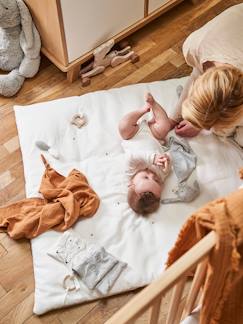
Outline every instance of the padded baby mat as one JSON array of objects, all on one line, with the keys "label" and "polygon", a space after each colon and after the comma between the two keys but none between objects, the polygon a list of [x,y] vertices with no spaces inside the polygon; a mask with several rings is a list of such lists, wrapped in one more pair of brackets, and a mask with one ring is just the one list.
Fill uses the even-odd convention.
[{"label": "padded baby mat", "polygon": [[[173,245],[181,226],[192,212],[206,202],[230,192],[240,185],[238,170],[242,165],[243,154],[238,148],[227,142],[222,141],[213,134],[203,133],[188,141],[198,158],[196,173],[202,193],[193,202],[161,205],[157,212],[146,218],[136,215],[128,206],[126,199],[127,188],[124,179],[124,155],[118,130],[118,122],[124,114],[144,104],[144,96],[147,91],[151,92],[157,101],[169,112],[174,108],[177,99],[176,87],[185,83],[185,78],[143,84],[133,85],[121,88],[95,92],[83,95],[25,106],[15,106],[15,114],[23,159],[27,198],[39,196],[38,190],[44,169],[40,156],[41,151],[35,145],[36,141],[43,141],[59,152],[59,160],[45,151],[44,155],[53,168],[65,176],[74,168],[84,173],[92,187],[101,199],[100,207],[94,216],[86,219],[80,219],[71,230],[82,239],[99,245],[116,258],[127,265],[106,295],[112,295],[146,285],[156,278],[163,270],[168,251]],[[49,231],[31,240],[35,282],[35,294],[34,313],[43,314],[49,310],[100,298],[105,296],[94,290],[89,290],[78,277],[75,289],[66,289],[65,279],[71,271],[62,263],[48,254],[63,234],[53,231]],[[74,115],[83,113],[87,119],[87,124],[79,129],[70,123]],[[172,172],[165,184],[164,196],[170,196],[176,181]]]}]

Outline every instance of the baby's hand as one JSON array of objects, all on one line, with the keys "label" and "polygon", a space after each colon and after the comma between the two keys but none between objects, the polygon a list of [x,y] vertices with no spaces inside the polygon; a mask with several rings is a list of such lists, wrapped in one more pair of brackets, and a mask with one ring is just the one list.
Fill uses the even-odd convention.
[{"label": "baby's hand", "polygon": [[163,171],[167,171],[168,167],[169,169],[170,161],[170,157],[166,154],[155,154],[154,160],[153,164],[154,164],[161,167]]}]

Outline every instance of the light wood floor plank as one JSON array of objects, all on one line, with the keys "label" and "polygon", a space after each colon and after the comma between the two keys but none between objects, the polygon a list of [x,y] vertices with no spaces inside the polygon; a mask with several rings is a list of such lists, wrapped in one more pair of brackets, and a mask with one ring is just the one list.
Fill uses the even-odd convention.
[{"label": "light wood floor plank", "polygon": [[21,324],[23,323],[32,316],[33,304],[34,298],[34,294],[32,293],[28,296],[22,301],[15,306],[6,316],[2,318],[2,321],[0,318],[0,324],[8,323],[15,324]]},{"label": "light wood floor plank", "polygon": [[58,319],[64,324],[75,324],[79,321],[85,316],[89,313],[97,306],[98,302],[97,301],[91,302],[90,302],[83,305],[81,306],[83,307],[77,306],[72,307],[72,311],[71,313],[69,308],[62,310],[58,316]]},{"label": "light wood floor plank", "polygon": [[10,171],[8,170],[6,171],[1,174],[0,175],[0,190],[2,190],[3,189],[13,181],[15,180],[11,175]]},{"label": "light wood floor plank", "polygon": [[29,295],[33,292],[33,290],[34,286],[27,281],[29,280],[25,280],[18,283],[17,283],[15,287],[1,298],[0,309],[1,319],[2,319],[11,311],[15,308]]},{"label": "light wood floor plank", "polygon": [[[2,257],[8,253],[7,251],[1,243],[0,246],[0,261]],[[0,292],[1,294],[1,290],[0,288]]]},{"label": "light wood floor plank", "polygon": [[5,148],[6,148],[9,153],[11,153],[17,150],[20,146],[18,137],[17,135],[13,137],[3,144]]},{"label": "light wood floor plank", "polygon": [[0,285],[0,299],[7,293],[5,289]]}]

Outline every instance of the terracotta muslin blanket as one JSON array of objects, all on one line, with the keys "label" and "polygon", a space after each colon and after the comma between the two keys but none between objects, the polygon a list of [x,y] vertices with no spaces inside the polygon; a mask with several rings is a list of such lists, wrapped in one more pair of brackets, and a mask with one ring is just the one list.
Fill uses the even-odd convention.
[{"label": "terracotta muslin blanket", "polygon": [[[167,265],[170,265],[188,250],[204,236],[212,230],[216,231],[218,239],[216,246],[210,255],[204,288],[204,295],[200,317],[200,324],[213,324],[217,323],[224,324],[228,323],[243,324],[243,189],[240,189],[227,196],[210,202],[193,214],[184,225],[173,248],[169,254]],[[243,168],[241,171],[241,178],[243,178]]]},{"label": "terracotta muslin blanket", "polygon": [[26,238],[31,239],[50,229],[60,231],[64,231],[69,228],[81,217],[86,217],[94,215],[99,206],[99,199],[97,195],[89,185],[85,176],[77,170],[72,170],[67,177],[65,177],[56,172],[46,161],[42,155],[42,159],[46,168],[40,186],[39,192],[43,195],[44,199],[40,198],[28,198],[20,201],[0,208],[0,228],[8,232],[9,236],[15,239]]}]

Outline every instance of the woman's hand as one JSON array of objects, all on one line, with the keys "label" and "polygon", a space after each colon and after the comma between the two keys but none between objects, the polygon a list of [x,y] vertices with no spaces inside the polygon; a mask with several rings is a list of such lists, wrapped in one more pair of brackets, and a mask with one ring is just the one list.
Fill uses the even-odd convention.
[{"label": "woman's hand", "polygon": [[175,127],[178,123],[178,122],[170,118],[168,118],[169,120],[170,125],[170,129],[176,128]]},{"label": "woman's hand", "polygon": [[175,133],[180,136],[185,137],[193,137],[199,134],[200,130],[192,126],[192,125],[189,121],[185,120],[182,120],[175,128]]}]

